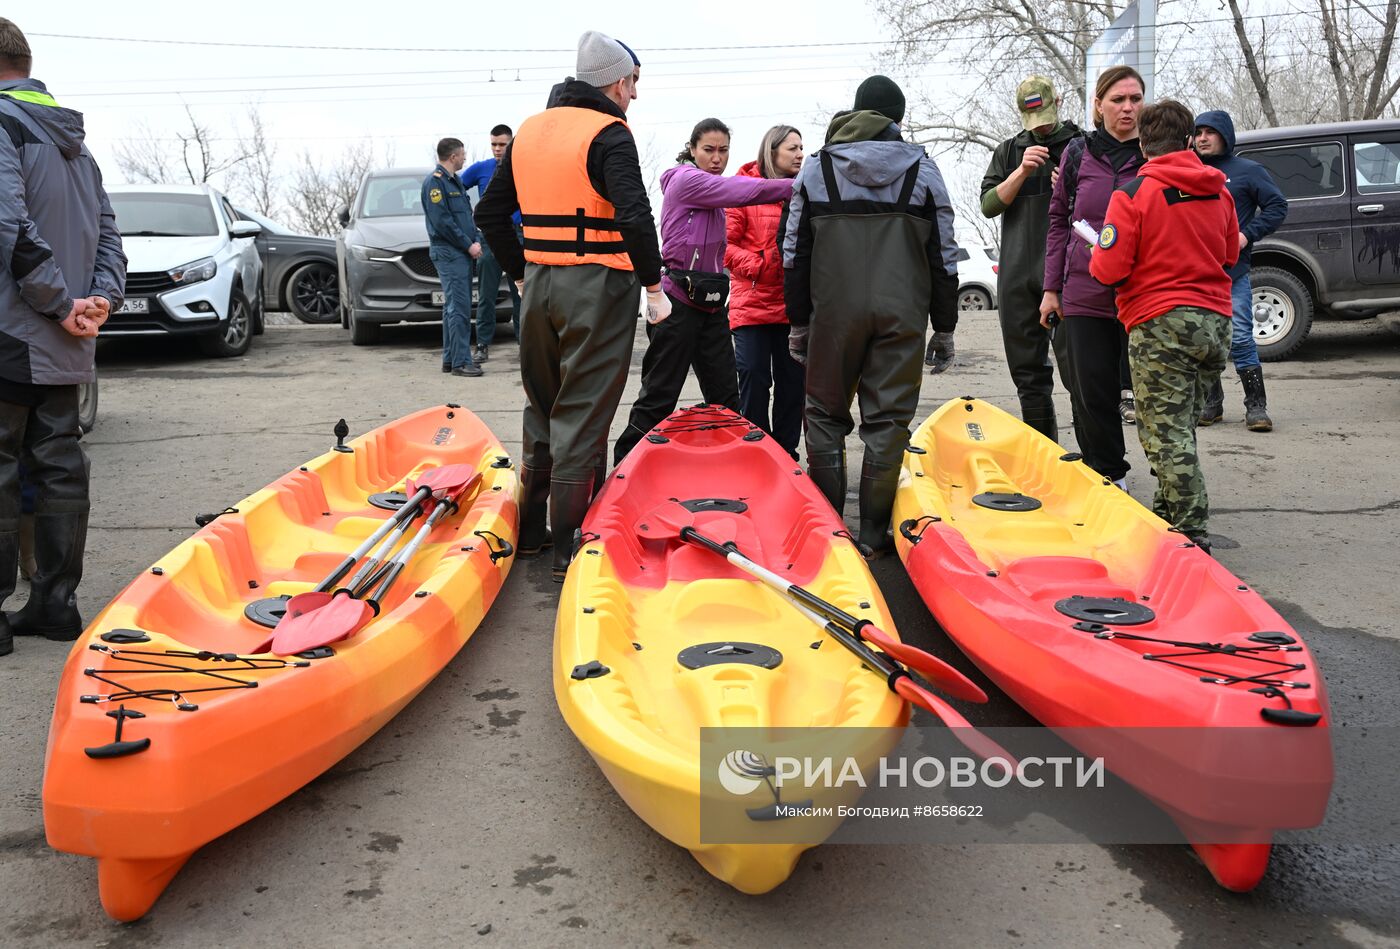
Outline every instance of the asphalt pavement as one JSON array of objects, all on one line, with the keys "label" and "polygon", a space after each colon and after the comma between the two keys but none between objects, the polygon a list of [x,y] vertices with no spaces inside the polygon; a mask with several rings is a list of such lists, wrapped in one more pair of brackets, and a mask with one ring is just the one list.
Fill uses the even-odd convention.
[{"label": "asphalt pavement", "polygon": [[[1163,946],[1400,945],[1400,846],[1279,848],[1263,885],[1247,896],[1221,891],[1185,846],[822,846],[806,853],[789,881],[767,896],[743,896],[715,879],[631,814],[566,728],[552,699],[550,657],[557,591],[546,560],[518,563],[484,624],[448,668],[394,721],[323,777],[195,855],[143,921],[119,926],[99,909],[92,860],[53,852],[44,843],[40,796],[44,746],[65,645],[23,638],[0,664],[0,945],[765,946]],[[355,435],[432,403],[462,402],[517,451],[522,399],[515,342],[505,328],[480,379],[440,374],[437,326],[392,329],[378,348],[354,348],[339,326],[272,325],[244,358],[212,361],[166,339],[104,342],[99,421],[85,441],[93,462],[93,511],[81,605],[88,616],[193,530],[196,514],[221,510],[333,444],[333,424],[344,416]],[[1400,338],[1374,322],[1319,325],[1298,360],[1265,366],[1275,432],[1249,434],[1242,425],[1241,387],[1227,371],[1226,421],[1202,432],[1217,556],[1271,601],[1308,641],[1327,675],[1336,726],[1399,725],[1400,569],[1395,553],[1400,507]],[[950,397],[970,394],[1016,410],[993,313],[965,315],[954,369],[924,381],[920,419]],[[969,669],[921,603],[896,558],[886,558],[875,571],[903,637]],[[963,707],[976,725],[1026,725],[1025,715],[996,693],[987,707]],[[1131,493],[1150,498],[1147,467],[1130,432]],[[614,433],[620,432],[638,383],[641,343]]]}]

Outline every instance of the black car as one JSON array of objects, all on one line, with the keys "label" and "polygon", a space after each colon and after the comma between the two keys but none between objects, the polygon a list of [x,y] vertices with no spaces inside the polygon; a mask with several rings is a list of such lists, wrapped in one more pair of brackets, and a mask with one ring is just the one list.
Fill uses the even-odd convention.
[{"label": "black car", "polygon": [[1400,134],[1400,120],[1377,120],[1333,123],[1239,133],[1235,153],[1263,164],[1289,201],[1289,214],[1282,227],[1253,248],[1251,270],[1255,337],[1261,360],[1284,360],[1303,345],[1315,315],[1357,320],[1400,308]]},{"label": "black car", "polygon": [[255,212],[238,207],[239,216],[260,225],[263,232],[256,238],[256,246],[263,262],[264,298],[268,309],[290,312],[302,322],[316,324],[335,323],[339,318],[339,284],[337,273],[335,241],[330,238],[299,234]]}]

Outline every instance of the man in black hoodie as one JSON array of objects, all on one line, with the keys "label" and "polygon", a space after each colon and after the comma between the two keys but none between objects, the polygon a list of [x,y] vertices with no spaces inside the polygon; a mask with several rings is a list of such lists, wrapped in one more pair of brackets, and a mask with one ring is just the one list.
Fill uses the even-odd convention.
[{"label": "man in black hoodie", "polygon": [[[1225,111],[1206,111],[1196,118],[1194,145],[1203,162],[1224,172],[1227,177],[1227,188],[1234,200],[1240,231],[1240,259],[1229,271],[1232,281],[1232,330],[1230,355],[1244,389],[1247,428],[1251,431],[1267,432],[1272,430],[1272,421],[1268,413],[1262,368],[1253,335],[1254,324],[1250,275],[1250,248],[1259,240],[1275,231],[1287,217],[1288,202],[1265,168],[1256,162],[1234,155],[1235,131],[1231,116]],[[1199,418],[1199,425],[1210,425],[1223,418],[1223,388],[1217,375],[1207,396],[1206,405]]]},{"label": "man in black hoodie", "polygon": [[74,593],[80,581],[89,510],[89,464],[79,442],[78,385],[94,380],[94,338],[109,313],[123,302],[126,261],[113,212],[102,185],[101,173],[85,145],[81,114],[60,106],[41,82],[30,78],[31,54],[25,35],[9,20],[0,18],[0,604],[14,592],[19,554],[18,527],[20,513],[19,462],[23,463],[37,490],[34,520],[34,569],[28,601],[18,613],[0,616],[0,656],[12,650],[12,635],[41,635],[56,641],[75,640],[83,628]]},{"label": "man in black hoodie", "polygon": [[[591,30],[580,38],[576,76],[552,90],[547,110],[526,120],[505,152],[492,183],[476,209],[476,222],[510,280],[523,284],[520,353],[522,378],[527,398],[523,422],[519,551],[526,557],[554,544],[553,578],[562,581],[572,557],[574,537],[605,474],[607,437],[630,367],[641,285],[647,288],[648,319],[656,323],[670,314],[670,303],[660,289],[661,253],[634,137],[626,122],[626,108],[636,96],[637,62],[625,44]],[[511,215],[520,210],[525,245],[517,241]],[[554,534],[545,529],[546,510]]]},{"label": "man in black hoodie", "polygon": [[786,309],[791,325],[789,347],[793,358],[807,366],[806,441],[809,475],[840,515],[846,499],[845,437],[855,428],[850,409],[853,396],[860,398],[860,436],[865,445],[859,496],[859,543],[867,557],[878,556],[892,547],[888,532],[900,468],[922,382],[921,353],[927,321],[950,343],[957,321],[957,247],[953,234],[953,210],[939,169],[922,147],[902,141],[898,124],[904,116],[904,97],[896,84],[884,76],[868,78],[858,90],[854,110],[837,114],[829,125],[824,147],[805,162],[798,176],[782,240]]}]

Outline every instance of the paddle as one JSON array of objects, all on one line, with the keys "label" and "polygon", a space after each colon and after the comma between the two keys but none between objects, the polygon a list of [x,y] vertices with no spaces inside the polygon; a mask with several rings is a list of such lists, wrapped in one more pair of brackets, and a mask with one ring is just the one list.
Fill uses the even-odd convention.
[{"label": "paddle", "polygon": [[946,662],[922,650],[899,641],[866,620],[858,619],[831,603],[750,560],[733,547],[724,545],[694,529],[692,512],[678,502],[667,502],[638,522],[637,531],[643,537],[666,539],[674,537],[717,554],[738,568],[759,579],[767,585],[843,628],[857,639],[871,643],[891,657],[923,675],[953,697],[984,704],[988,697],[982,689]]},{"label": "paddle", "polygon": [[[448,485],[444,492],[447,496],[439,501],[426,522],[405,546],[378,570],[363,568],[357,576],[366,575],[361,587],[351,589],[343,588],[332,593],[315,589],[292,597],[287,602],[286,612],[265,649],[280,655],[292,655],[343,640],[353,635],[380,612],[380,604],[389,589],[426,538],[443,518],[458,509],[457,499],[469,488],[479,483],[479,475],[464,483]],[[407,517],[396,533],[402,535],[416,515],[417,510]],[[378,581],[379,585],[371,595],[363,596],[364,588]]]},{"label": "paddle", "polygon": [[443,498],[450,492],[463,492],[480,474],[471,465],[456,464],[424,470],[416,479],[406,481],[405,492],[409,496],[403,506],[381,525],[358,547],[353,551],[329,574],[312,589],[317,592],[330,590],[349,572],[351,568],[388,534],[404,522],[416,516],[420,505],[430,497]]},{"label": "paddle", "polygon": [[890,689],[902,698],[929,711],[949,728],[959,742],[983,759],[1000,759],[1006,763],[1009,772],[1015,769],[1017,761],[997,743],[980,732],[953,708],[913,680],[904,669],[859,641],[852,633],[831,620],[810,609],[800,602],[791,601],[794,608],[819,626],[857,656],[874,671],[885,676]]}]

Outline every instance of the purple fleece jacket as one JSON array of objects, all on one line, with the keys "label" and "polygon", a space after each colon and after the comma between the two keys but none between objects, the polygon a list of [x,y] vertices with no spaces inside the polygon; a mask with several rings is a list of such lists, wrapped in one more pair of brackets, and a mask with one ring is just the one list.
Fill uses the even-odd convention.
[{"label": "purple fleece jacket", "polygon": [[[772,203],[791,198],[794,178],[769,179],[746,177],[725,177],[706,172],[689,163],[675,165],[663,173],[661,180],[663,199],[660,229],[664,267],[721,273],[727,244],[725,208]],[[675,298],[693,306],[668,276],[663,281],[663,290]],[[718,309],[699,308],[713,313]]]}]

